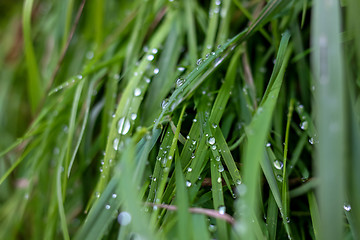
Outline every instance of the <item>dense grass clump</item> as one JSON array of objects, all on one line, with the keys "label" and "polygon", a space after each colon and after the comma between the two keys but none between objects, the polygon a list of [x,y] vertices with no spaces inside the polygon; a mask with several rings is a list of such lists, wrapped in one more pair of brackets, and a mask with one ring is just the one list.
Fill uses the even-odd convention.
[{"label": "dense grass clump", "polygon": [[84,0],[50,1],[25,0],[0,2],[1,19],[0,47],[0,111],[0,239],[264,239],[360,239],[360,111],[359,107],[360,73],[360,30],[358,26],[359,0],[313,0],[218,0],[204,1],[180,0],[88,1]]}]

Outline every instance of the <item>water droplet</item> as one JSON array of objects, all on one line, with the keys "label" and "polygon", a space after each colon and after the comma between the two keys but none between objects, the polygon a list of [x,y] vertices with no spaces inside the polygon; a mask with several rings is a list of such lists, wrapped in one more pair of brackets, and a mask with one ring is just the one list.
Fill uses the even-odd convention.
[{"label": "water droplet", "polygon": [[303,130],[307,130],[308,128],[308,122],[306,121],[304,121],[300,123],[300,128]]},{"label": "water droplet", "polygon": [[219,206],[219,213],[223,215],[224,214],[226,213],[226,207],[224,206]]},{"label": "water droplet", "polygon": [[116,198],[117,196],[118,195],[114,193],[113,195],[112,193],[112,198]]},{"label": "water droplet", "polygon": [[145,80],[145,82],[149,84],[151,81],[151,79],[146,77]]},{"label": "water droplet", "polygon": [[153,54],[157,54],[158,50],[159,49],[153,48],[152,51]]},{"label": "water droplet", "polygon": [[153,181],[156,182],[157,180],[157,178],[153,178]]},{"label": "water droplet", "polygon": [[148,61],[152,61],[154,59],[154,55],[148,55],[147,58]]},{"label": "water droplet", "polygon": [[304,109],[304,106],[301,104],[299,104],[296,108],[299,114],[302,114]]},{"label": "water droplet", "polygon": [[284,181],[283,180],[283,179],[282,175],[278,174],[279,175],[276,175],[277,180],[280,182]]},{"label": "water droplet", "polygon": [[212,126],[213,128],[217,128],[217,124],[213,123]]},{"label": "water droplet", "polygon": [[192,172],[192,168],[190,167],[188,168],[187,169],[188,172]]},{"label": "water droplet", "polygon": [[218,45],[217,47],[219,50],[222,46],[223,45]]},{"label": "water droplet", "polygon": [[274,167],[279,170],[281,170],[283,167],[283,162],[279,160],[275,160],[274,163]]},{"label": "water droplet", "polygon": [[272,144],[268,142],[266,145],[266,147],[270,147],[271,145]]},{"label": "water droplet", "polygon": [[108,203],[105,207],[107,210],[111,208],[111,207]]},{"label": "water droplet", "polygon": [[86,58],[90,60],[94,57],[94,53],[91,51],[90,51],[86,53]]},{"label": "water droplet", "polygon": [[158,74],[159,73],[159,69],[157,68],[155,68],[153,72],[155,73],[153,74]]},{"label": "water droplet", "polygon": [[212,150],[216,150],[217,146],[216,148],[216,145],[212,145],[211,148]]},{"label": "water droplet", "polygon": [[215,160],[218,161],[220,161],[221,157],[220,156],[216,156]]},{"label": "water droplet", "polygon": [[221,164],[220,163],[218,170],[219,172],[223,172],[224,170],[224,166]]},{"label": "water droplet", "polygon": [[135,88],[134,92],[134,96],[140,96],[141,94],[141,89],[139,88]]},{"label": "water droplet", "polygon": [[169,104],[169,100],[168,99],[164,99],[161,104],[162,109],[166,109],[167,108]]},{"label": "water droplet", "polygon": [[130,128],[130,121],[124,117],[122,117],[118,122],[118,133],[124,135],[125,135],[129,132]]},{"label": "water droplet", "polygon": [[183,67],[178,67],[177,70],[181,72],[185,71],[185,68]]},{"label": "water droplet", "polygon": [[211,232],[215,232],[216,230],[216,226],[212,224],[210,224],[208,228],[209,231]]},{"label": "water droplet", "polygon": [[197,122],[197,119],[194,118],[193,121],[194,123]]},{"label": "water droplet", "polygon": [[196,140],[192,140],[192,145],[195,145],[196,144]]},{"label": "water droplet", "polygon": [[100,193],[98,192],[96,192],[95,195],[96,198],[99,198],[100,197]]},{"label": "water droplet", "polygon": [[176,87],[180,87],[185,83],[185,79],[181,78],[178,78],[176,81]]},{"label": "water droplet", "polygon": [[119,138],[115,138],[113,142],[113,147],[115,151],[117,151],[119,146]]},{"label": "water droplet", "polygon": [[134,120],[137,118],[137,114],[136,113],[132,113],[130,116],[131,119]]},{"label": "water droplet", "polygon": [[199,65],[202,63],[203,59],[201,58],[197,60],[196,64]]},{"label": "water droplet", "polygon": [[220,183],[222,182],[222,178],[220,177],[218,177],[217,182]]},{"label": "water droplet", "polygon": [[122,212],[118,215],[117,220],[118,221],[120,225],[124,226],[128,225],[131,221],[132,217],[131,217],[130,213],[123,211],[125,212]]},{"label": "water droplet", "polygon": [[187,180],[186,182],[186,186],[189,187],[193,184],[191,182]]},{"label": "water droplet", "polygon": [[215,138],[214,137],[210,137],[208,140],[208,144],[213,145],[215,144]]},{"label": "water droplet", "polygon": [[344,206],[343,206],[345,211],[349,212],[350,210],[351,212],[351,205],[349,204],[344,204]]},{"label": "water droplet", "polygon": [[309,141],[309,143],[313,145],[315,143],[314,138],[310,138]]}]

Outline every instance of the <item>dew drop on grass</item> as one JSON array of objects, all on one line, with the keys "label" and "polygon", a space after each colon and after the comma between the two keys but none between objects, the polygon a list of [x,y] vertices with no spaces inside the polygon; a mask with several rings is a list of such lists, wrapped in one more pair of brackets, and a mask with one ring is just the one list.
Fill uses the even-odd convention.
[{"label": "dew drop on grass", "polygon": [[111,207],[108,203],[105,207],[107,210],[111,208]]},{"label": "dew drop on grass", "polygon": [[210,137],[208,140],[208,144],[213,145],[215,144],[215,138],[214,137]]},{"label": "dew drop on grass", "polygon": [[145,82],[149,84],[151,81],[151,79],[146,77],[145,80]]},{"label": "dew drop on grass", "polygon": [[187,168],[187,172],[192,172],[192,168],[188,167],[190,168]]},{"label": "dew drop on grass", "polygon": [[166,109],[167,108],[169,104],[169,100],[168,99],[164,99],[161,104],[162,109]]},{"label": "dew drop on grass", "polygon": [[221,157],[220,156],[216,156],[215,160],[218,161],[220,161]]},{"label": "dew drop on grass", "polygon": [[308,122],[306,121],[304,121],[300,123],[300,128],[303,130],[307,130],[308,128]]},{"label": "dew drop on grass", "polygon": [[268,142],[266,145],[266,147],[270,147],[271,145],[272,144]]},{"label": "dew drop on grass", "polygon": [[216,148],[216,145],[212,145],[211,148],[212,150],[216,150],[217,146]]},{"label": "dew drop on grass", "polygon": [[137,114],[136,113],[132,113],[130,116],[130,117],[132,120],[136,120],[137,116]]},{"label": "dew drop on grass", "polygon": [[113,197],[115,199],[117,196],[117,194],[113,193],[112,195],[112,199]]},{"label": "dew drop on grass", "polygon": [[213,123],[212,126],[214,129],[217,128],[217,124]]},{"label": "dew drop on grass", "polygon": [[186,69],[183,67],[178,67],[177,70],[181,72],[182,72]]},{"label": "dew drop on grass", "polygon": [[134,92],[134,96],[140,96],[141,94],[141,89],[139,88],[135,88]]},{"label": "dew drop on grass", "polygon": [[189,187],[191,187],[192,183],[191,182],[187,180],[186,182],[186,186]]},{"label": "dew drop on grass", "polygon": [[216,230],[216,226],[212,224],[210,224],[208,228],[209,231],[211,232],[215,232]]},{"label": "dew drop on grass", "polygon": [[301,114],[303,113],[304,107],[303,105],[299,104],[296,108],[298,113]]},{"label": "dew drop on grass", "polygon": [[96,198],[99,198],[100,197],[100,193],[98,192],[96,192],[95,195]]},{"label": "dew drop on grass", "polygon": [[117,220],[120,225],[124,226],[128,225],[131,221],[132,217],[131,217],[130,213],[123,211],[125,212],[122,212],[118,215]]},{"label": "dew drop on grass", "polygon": [[149,55],[146,57],[148,61],[152,61],[154,59],[154,55]]},{"label": "dew drop on grass", "polygon": [[343,206],[345,211],[349,212],[350,210],[351,212],[351,205],[349,204],[344,204],[344,206]]},{"label": "dew drop on grass", "polygon": [[154,54],[157,54],[158,50],[159,49],[153,48],[151,52]]},{"label": "dew drop on grass", "polygon": [[155,75],[159,73],[159,69],[157,68],[155,68],[153,72],[154,72]]},{"label": "dew drop on grass", "polygon": [[193,122],[196,123],[197,121],[196,117],[195,119],[194,117]]},{"label": "dew drop on grass", "polygon": [[176,81],[176,87],[180,87],[185,83],[185,79],[181,78],[178,78]]},{"label": "dew drop on grass", "polygon": [[218,208],[220,214],[222,214],[222,215],[226,213],[226,207],[224,206],[219,206],[219,210]]},{"label": "dew drop on grass", "polygon": [[113,142],[113,147],[116,152],[118,150],[119,142],[119,138],[115,138]]},{"label": "dew drop on grass", "polygon": [[130,128],[130,121],[124,117],[122,117],[118,122],[118,133],[124,135],[125,135],[129,132]]},{"label": "dew drop on grass", "polygon": [[276,175],[277,180],[280,182],[284,181],[283,180],[283,179],[282,175],[278,174],[279,175]]},{"label": "dew drop on grass", "polygon": [[197,60],[196,64],[199,65],[203,62],[203,59],[201,58]]},{"label": "dew drop on grass", "polygon": [[222,164],[220,164],[218,170],[219,172],[223,172],[224,170],[224,168]]},{"label": "dew drop on grass", "polygon": [[314,138],[310,138],[309,141],[309,143],[313,145],[315,143]]},{"label": "dew drop on grass", "polygon": [[274,167],[279,170],[281,170],[283,167],[283,162],[279,160],[275,160],[274,163]]},{"label": "dew drop on grass", "polygon": [[217,182],[220,183],[222,182],[222,178],[220,177],[218,177]]}]

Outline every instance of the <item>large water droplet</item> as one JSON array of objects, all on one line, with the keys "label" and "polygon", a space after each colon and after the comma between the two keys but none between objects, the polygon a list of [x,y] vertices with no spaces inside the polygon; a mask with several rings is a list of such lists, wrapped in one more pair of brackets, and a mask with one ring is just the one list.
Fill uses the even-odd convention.
[{"label": "large water droplet", "polygon": [[203,59],[201,58],[197,60],[196,64],[199,65],[202,63]]},{"label": "large water droplet", "polygon": [[208,140],[208,142],[210,145],[214,145],[215,143],[215,138],[214,137],[210,137]]},{"label": "large water droplet", "polygon": [[277,180],[280,182],[284,181],[283,180],[283,179],[282,175],[278,174],[279,175],[276,175]]},{"label": "large water droplet", "polygon": [[224,166],[221,164],[220,163],[218,170],[219,172],[223,172],[224,170]]},{"label": "large water droplet", "polygon": [[129,132],[130,128],[130,121],[124,117],[122,117],[118,122],[118,133],[124,135],[125,135]]},{"label": "large water droplet", "polygon": [[275,160],[274,163],[274,167],[279,170],[281,170],[283,167],[283,162],[279,160]]},{"label": "large water droplet", "polygon": [[220,177],[218,177],[217,182],[220,183],[222,182],[222,178]]},{"label": "large water droplet", "polygon": [[123,211],[125,212],[121,212],[118,216],[117,221],[118,221],[120,225],[124,226],[128,225],[131,221],[132,217],[131,217],[130,213]]}]

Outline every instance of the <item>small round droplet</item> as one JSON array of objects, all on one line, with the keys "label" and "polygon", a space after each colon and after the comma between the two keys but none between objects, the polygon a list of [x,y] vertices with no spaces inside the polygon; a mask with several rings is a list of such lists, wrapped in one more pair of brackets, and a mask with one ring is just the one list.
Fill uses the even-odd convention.
[{"label": "small round droplet", "polygon": [[100,193],[98,192],[96,192],[95,195],[96,198],[99,198],[100,197]]},{"label": "small round droplet", "polygon": [[157,54],[158,50],[159,49],[153,48],[151,52],[154,54]]},{"label": "small round droplet", "polygon": [[186,186],[189,187],[193,184],[191,182],[187,180],[186,182]]},{"label": "small round droplet", "polygon": [[123,211],[125,212],[121,212],[118,216],[117,221],[118,221],[120,225],[124,226],[128,225],[131,221],[132,217],[131,217],[130,213]]},{"label": "small round droplet", "polygon": [[222,182],[222,178],[220,177],[218,177],[217,182],[220,183]]},{"label": "small round droplet", "polygon": [[118,195],[114,193],[113,195],[112,193],[112,198],[116,198],[117,196]]},{"label": "small round droplet", "polygon": [[185,71],[185,68],[183,67],[178,67],[177,70],[181,72]]},{"label": "small round droplet", "polygon": [[197,121],[196,117],[195,119],[194,117],[193,122],[196,123]]},{"label": "small round droplet", "polygon": [[154,55],[149,55],[146,57],[148,61],[152,61],[154,59]]},{"label": "small round droplet", "polygon": [[308,122],[306,121],[304,121],[300,123],[300,128],[303,130],[307,130],[308,128]]},{"label": "small round droplet", "polygon": [[219,162],[221,158],[220,156],[216,156],[215,160]]},{"label": "small round droplet", "polygon": [[107,210],[111,208],[111,207],[108,203],[105,207]]},{"label": "small round droplet", "polygon": [[137,114],[136,113],[132,113],[130,116],[130,117],[132,120],[136,120],[137,116]]},{"label": "small round droplet", "polygon": [[309,141],[309,143],[313,145],[315,143],[314,138],[310,138]]},{"label": "small round droplet", "polygon": [[275,160],[274,163],[274,167],[279,170],[281,170],[283,167],[283,162],[279,160]]},{"label": "small round droplet", "polygon": [[224,206],[219,206],[219,213],[223,215],[224,214],[226,213],[226,207]]},{"label": "small round droplet", "polygon": [[141,94],[141,89],[139,88],[135,88],[134,92],[134,96],[140,96]]},{"label": "small round droplet", "polygon": [[278,174],[279,175],[276,175],[277,180],[280,182],[284,181],[283,180],[283,179],[282,175]]},{"label": "small round droplet", "polygon": [[190,166],[188,169],[187,167],[187,172],[192,172],[192,168]]},{"label": "small round droplet", "polygon": [[271,143],[269,141],[266,145],[266,147],[270,147],[271,145]]},{"label": "small round droplet", "polygon": [[203,59],[201,58],[197,60],[196,64],[199,65],[203,62]]},{"label": "small round droplet", "polygon": [[224,166],[221,164],[220,163],[218,170],[219,172],[223,172],[224,170]]},{"label": "small round droplet", "polygon": [[153,74],[158,74],[159,73],[159,69],[157,68],[155,68],[153,72],[155,73]]},{"label": "small round droplet", "polygon": [[214,145],[215,143],[215,138],[214,137],[210,137],[208,140],[208,142],[210,145]]},{"label": "small round droplet", "polygon": [[214,129],[217,128],[217,124],[213,123],[212,126]]},{"label": "small round droplet", "polygon": [[349,204],[344,204],[344,206],[343,206],[345,211],[349,212],[350,210],[351,212],[351,205]]}]

